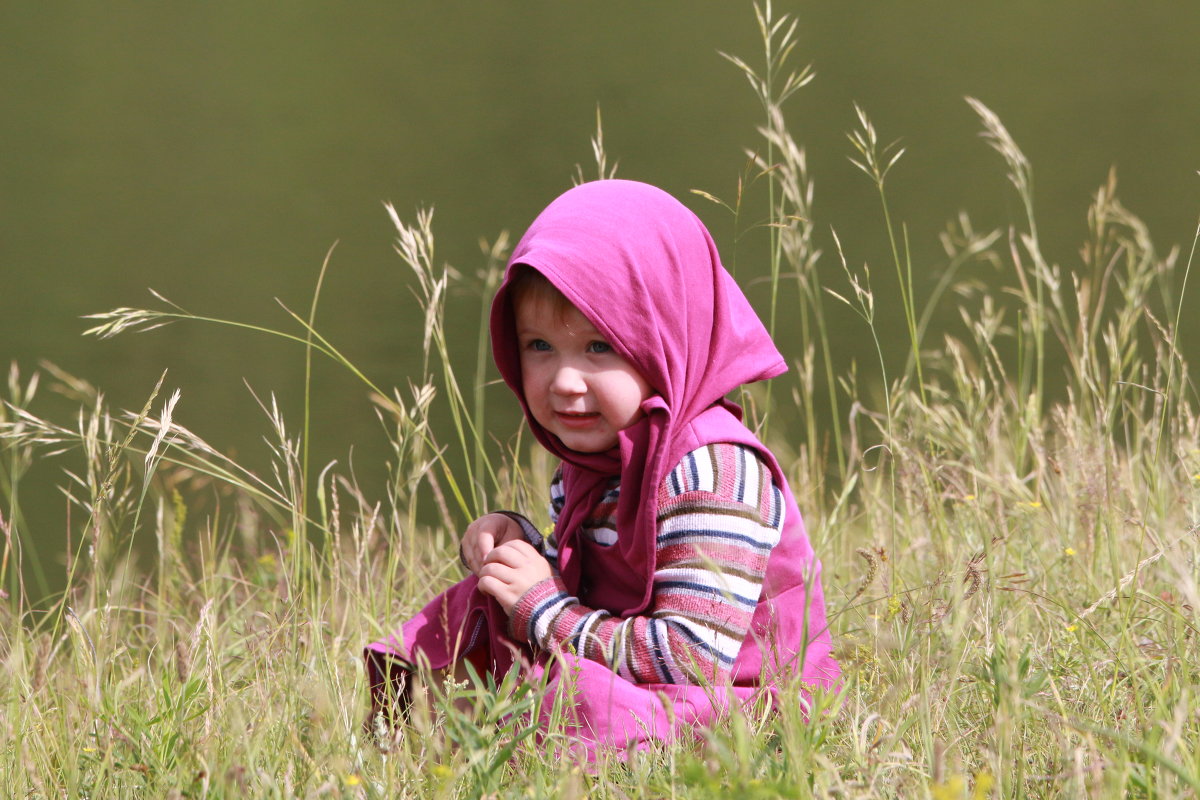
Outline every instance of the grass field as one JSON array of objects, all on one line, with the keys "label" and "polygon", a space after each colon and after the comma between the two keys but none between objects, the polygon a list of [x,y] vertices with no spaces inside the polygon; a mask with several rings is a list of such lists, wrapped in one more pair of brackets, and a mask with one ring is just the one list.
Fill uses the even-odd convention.
[{"label": "grass field", "polygon": [[[896,274],[904,329],[878,330],[869,273],[840,259],[841,243],[818,254],[809,175],[780,109],[810,78],[790,66],[794,30],[759,8],[766,61],[756,66],[732,57],[763,103],[762,146],[740,195],[720,201],[736,214],[757,203],[769,208],[769,256],[757,276],[743,262],[739,279],[771,281],[770,325],[784,303],[801,316],[799,340],[779,343],[798,369],[744,398],[787,471],[819,555],[845,684],[806,719],[796,686],[778,715],[739,714],[701,738],[587,769],[555,755],[557,733],[538,743],[526,719],[538,693],[515,684],[494,692],[461,685],[382,749],[360,732],[366,693],[359,651],[461,574],[454,552],[463,522],[484,507],[542,508],[551,463],[518,436],[499,448],[485,433],[485,341],[478,364],[451,366],[442,322],[449,288],[473,288],[484,308],[508,245],[496,241],[479,278],[465,279],[432,260],[431,217],[394,218],[398,250],[425,310],[426,371],[401,391],[377,387],[312,327],[320,291],[288,330],[246,330],[295,339],[299,364],[332,357],[363,382],[393,443],[386,492],[366,497],[352,477],[309,463],[308,419],[284,420],[270,397],[261,398],[276,468],[266,477],[250,473],[172,420],[176,397],[157,390],[139,413],[112,411],[96,388],[53,369],[11,373],[0,414],[0,619],[0,797],[933,797],[1194,797],[1200,794],[1200,579],[1200,434],[1195,391],[1176,343],[1192,251],[1158,253],[1144,225],[1115,196],[1115,179],[1096,190],[1078,263],[1048,264],[1036,229],[1031,167],[997,116],[971,102],[1026,214],[1008,230],[975,231],[965,213],[943,236],[946,256],[933,294],[917,297],[905,229],[888,205],[888,170],[902,154],[886,148],[863,111],[849,151],[879,191],[878,217],[892,244],[892,261],[871,267]],[[30,463],[70,450],[65,486],[72,500],[66,593],[49,605],[32,602],[21,578],[26,549],[19,492]],[[908,342],[908,359],[850,368],[831,358],[827,314],[842,303],[858,313],[861,336]],[[98,314],[96,334],[111,335],[195,316],[168,305]],[[79,414],[56,422],[37,411],[46,391],[75,400]],[[931,308],[956,305],[963,323],[950,334],[930,333]],[[992,267],[998,282],[985,288],[964,277],[974,262]],[[597,170],[609,174],[598,131]],[[134,533],[154,551],[133,552]]]}]

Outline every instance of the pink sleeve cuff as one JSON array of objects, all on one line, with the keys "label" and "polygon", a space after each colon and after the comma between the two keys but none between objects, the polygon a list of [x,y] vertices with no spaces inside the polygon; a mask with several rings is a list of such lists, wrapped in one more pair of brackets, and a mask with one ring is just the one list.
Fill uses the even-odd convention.
[{"label": "pink sleeve cuff", "polygon": [[548,600],[568,593],[560,578],[555,575],[535,584],[522,594],[510,612],[510,635],[515,641],[537,645],[531,629],[539,608]]}]

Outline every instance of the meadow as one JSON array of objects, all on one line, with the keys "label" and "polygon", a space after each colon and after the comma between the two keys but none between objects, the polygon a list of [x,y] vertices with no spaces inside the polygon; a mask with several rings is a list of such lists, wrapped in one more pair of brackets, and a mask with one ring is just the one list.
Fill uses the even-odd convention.
[{"label": "meadow", "polygon": [[[1200,436],[1195,389],[1177,344],[1194,247],[1158,251],[1145,225],[1118,200],[1115,176],[1095,191],[1076,263],[1051,263],[1039,238],[1031,165],[995,113],[971,99],[981,132],[1023,213],[1007,229],[977,230],[965,212],[947,227],[933,290],[909,255],[909,232],[889,204],[890,169],[903,158],[860,109],[847,151],[878,190],[877,218],[891,245],[891,261],[863,266],[844,257],[836,220],[819,220],[803,148],[790,134],[782,108],[813,76],[795,65],[795,21],[757,8],[763,48],[757,59],[728,56],[762,102],[761,138],[732,197],[696,196],[769,242],[759,269],[741,259],[738,280],[771,287],[760,313],[773,330],[782,314],[799,316],[799,337],[778,343],[796,368],[739,399],[785,467],[819,556],[844,680],[840,692],[805,700],[793,685],[774,715],[750,709],[691,740],[584,768],[559,754],[560,731],[538,738],[528,720],[539,694],[510,676],[503,687],[454,685],[401,734],[378,741],[361,728],[367,702],[360,648],[424,605],[431,590],[461,576],[454,549],[464,523],[485,508],[519,507],[541,516],[552,463],[519,431],[497,431],[484,399],[490,359],[483,331],[474,364],[453,360],[446,339],[448,298],[470,295],[468,321],[482,320],[510,244],[505,236],[487,244],[480,265],[460,272],[435,259],[432,213],[405,219],[389,207],[398,252],[423,313],[424,371],[402,388],[376,386],[315,325],[325,265],[308,309],[287,310],[285,328],[197,315],[172,304],[97,313],[93,335],[129,335],[169,323],[230,325],[293,341],[300,369],[329,358],[362,385],[392,446],[385,489],[375,497],[348,471],[309,458],[310,414],[287,420],[272,396],[259,397],[274,469],[257,475],[173,420],[179,396],[163,381],[140,410],[110,409],[101,390],[52,367],[10,371],[0,410],[0,664],[0,795],[7,797],[842,797],[846,798],[1193,797],[1200,793],[1200,579]],[[59,458],[71,513],[64,593],[46,602],[26,589],[22,484],[33,463]],[[888,275],[904,326],[881,330],[871,275]],[[875,342],[875,363],[839,364],[829,344],[843,334]],[[615,174],[598,127],[594,168],[578,169],[577,180]],[[69,399],[76,412],[54,419],[38,409],[47,393]],[[951,330],[934,330],[932,319],[949,304],[961,319]],[[848,307],[858,329],[832,331],[829,316]],[[906,359],[887,358],[883,341],[905,341]]]}]

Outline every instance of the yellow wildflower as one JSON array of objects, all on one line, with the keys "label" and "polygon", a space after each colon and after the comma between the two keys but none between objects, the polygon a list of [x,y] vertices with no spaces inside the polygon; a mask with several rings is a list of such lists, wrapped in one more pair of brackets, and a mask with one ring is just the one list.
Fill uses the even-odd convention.
[{"label": "yellow wildflower", "polygon": [[936,800],[960,800],[964,795],[966,786],[966,782],[963,776],[959,775],[952,775],[944,783],[936,783],[930,787],[932,797]]},{"label": "yellow wildflower", "polygon": [[1066,625],[1066,631],[1069,632],[1075,632],[1077,629],[1077,625],[1073,624],[1070,624]]},{"label": "yellow wildflower", "polygon": [[348,786],[358,786],[361,782],[361,778],[356,774],[349,774],[345,779],[345,784]]},{"label": "yellow wildflower", "polygon": [[1065,556],[1072,557],[1077,554],[1076,553],[1075,549],[1071,547],[1066,547],[1063,552]]},{"label": "yellow wildflower", "polygon": [[[935,783],[930,787],[930,794],[936,800],[960,800],[966,796],[967,780],[964,775],[952,775],[945,782]],[[985,800],[990,794],[995,782],[993,777],[988,772],[980,772],[974,776],[974,785],[970,795],[971,800]]]}]

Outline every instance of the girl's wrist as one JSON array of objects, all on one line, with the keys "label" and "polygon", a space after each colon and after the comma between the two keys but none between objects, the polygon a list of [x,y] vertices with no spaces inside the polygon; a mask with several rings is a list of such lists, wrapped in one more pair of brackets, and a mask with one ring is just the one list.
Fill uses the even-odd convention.
[{"label": "girl's wrist", "polygon": [[545,600],[566,592],[565,586],[555,574],[534,584],[522,593],[509,611],[510,635],[514,640],[534,645],[539,645],[533,627],[536,613]]}]

